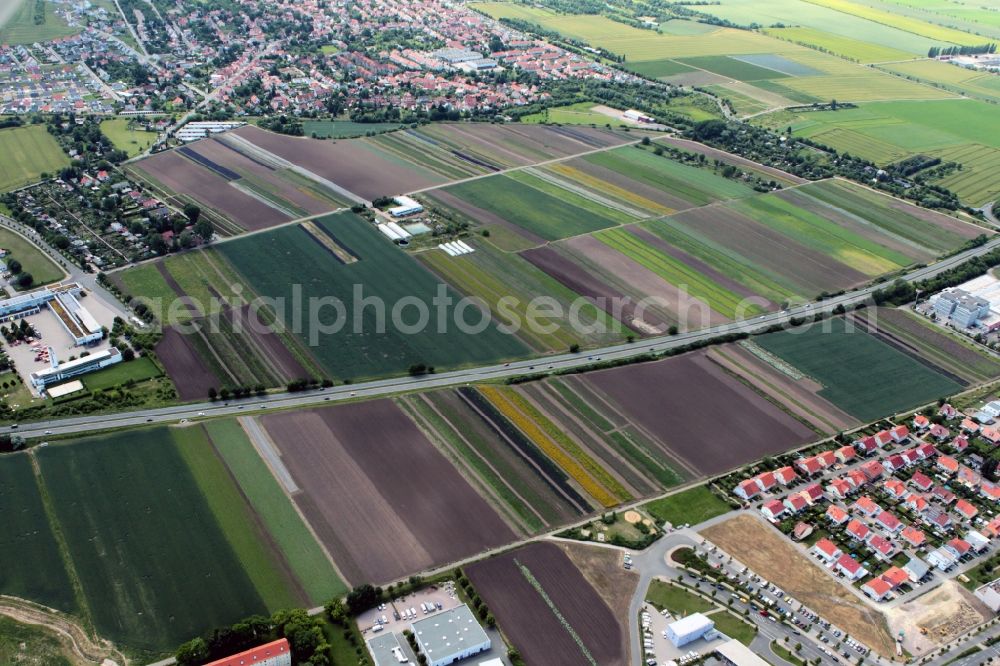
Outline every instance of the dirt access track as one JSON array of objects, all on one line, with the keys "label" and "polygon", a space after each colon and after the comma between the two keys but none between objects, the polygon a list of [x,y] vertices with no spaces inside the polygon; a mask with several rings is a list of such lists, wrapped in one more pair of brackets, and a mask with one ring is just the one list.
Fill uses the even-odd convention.
[{"label": "dirt access track", "polygon": [[130,662],[106,640],[92,638],[76,623],[59,613],[45,607],[18,598],[0,595],[0,614],[23,624],[42,627],[53,633],[74,658],[73,664],[98,664],[105,663],[109,660],[118,665],[127,666]]},{"label": "dirt access track", "polygon": [[701,531],[701,535],[797,600],[850,635],[884,656],[891,657],[894,653],[894,642],[890,634],[884,614],[872,608],[792,546],[774,528],[752,515],[744,514]]}]

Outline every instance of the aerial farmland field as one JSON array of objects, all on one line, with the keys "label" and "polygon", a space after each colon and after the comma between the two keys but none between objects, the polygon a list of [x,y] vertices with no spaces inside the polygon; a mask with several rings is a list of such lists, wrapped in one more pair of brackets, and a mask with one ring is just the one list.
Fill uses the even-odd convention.
[{"label": "aerial farmland field", "polygon": [[909,77],[936,84],[950,90],[990,101],[1000,100],[1000,84],[994,74],[965,68],[957,65],[935,60],[918,60],[907,62],[894,62],[881,64],[880,68]]},{"label": "aerial farmland field", "polygon": [[623,666],[627,663],[628,647],[627,633],[608,605],[569,558],[555,543],[539,542],[468,566],[465,570],[475,588],[490,609],[502,631],[527,662],[555,666],[577,666],[583,662],[604,666]]},{"label": "aerial farmland field", "polygon": [[[358,259],[346,265],[335,258],[329,250],[314,241],[298,224],[219,245],[217,249],[244,277],[258,294],[292,303],[294,285],[301,285],[302,298],[335,296],[352,313],[356,303],[354,285],[363,285],[363,296],[383,299],[385,322],[396,305],[416,298],[429,306],[440,284],[432,273],[381,235],[370,223],[347,212],[312,221]],[[377,331],[378,308],[373,306],[362,309],[363,326],[356,330],[350,320],[334,333],[333,328],[338,316],[332,307],[320,311],[317,327],[300,327],[295,335],[331,377],[362,378],[405,372],[412,365],[421,363],[439,368],[491,362],[524,354],[525,347],[512,335],[502,333],[492,324],[479,334],[466,333],[453,322],[456,311],[471,328],[481,320],[479,311],[469,307],[460,313],[453,303],[445,312],[450,316],[443,331],[433,321],[412,335],[402,332],[414,324],[413,308],[401,314],[403,326],[388,325],[384,334]],[[294,331],[291,321],[285,322]]]},{"label": "aerial farmland field", "polygon": [[860,420],[866,422],[958,392],[963,386],[927,364],[879,340],[843,318],[837,318],[802,330],[778,332],[754,338],[757,344],[823,385],[820,395]]},{"label": "aerial farmland field", "polygon": [[56,140],[49,134],[44,125],[32,125],[21,127],[9,128],[0,130],[0,154],[4,154],[4,159],[0,166],[0,192],[8,191],[37,181],[42,173],[54,173],[69,165],[69,159],[63,152]]},{"label": "aerial farmland field", "polygon": [[[241,520],[220,524],[219,515],[186,461],[180,447],[195,445],[181,429],[156,428],[137,433],[125,431],[46,447],[37,454],[45,484],[96,628],[101,634],[134,648],[156,652],[170,649],[195,635],[268,608],[254,582],[269,576],[263,569],[249,574],[244,564],[267,562],[250,553],[263,546],[253,538],[231,542],[236,530],[249,529]],[[240,504],[226,504],[225,511],[240,511]],[[215,474],[213,483],[232,483]]]},{"label": "aerial farmland field", "polygon": [[[633,422],[658,439],[661,455],[698,474],[715,474],[767,455],[795,447],[815,437],[815,432],[764,398],[713,362],[702,352],[694,352],[666,360],[592,372],[581,378],[590,389],[610,402]],[[642,386],[658,386],[661,390],[655,392],[637,390]]]},{"label": "aerial farmland field", "polygon": [[77,605],[59,546],[49,521],[29,453],[0,456],[0,508],[5,518],[4,529],[0,535],[0,556],[5,564],[0,570],[0,593],[27,599],[67,612],[77,611]]},{"label": "aerial farmland field", "polygon": [[[527,309],[532,299],[542,296],[555,299],[561,304],[566,314],[580,296],[516,254],[497,251],[489,243],[469,241],[477,249],[473,253],[452,257],[438,248],[417,254],[420,260],[445,281],[467,295],[479,297],[491,306],[497,319],[504,322],[504,314],[498,306],[504,296],[515,298],[517,302],[510,307],[521,321],[527,316]],[[525,327],[518,334],[532,347],[541,351],[562,351],[574,344],[600,346],[624,339],[623,327],[593,304],[587,303],[581,306],[577,304],[580,320],[586,326],[576,331],[565,317],[551,321],[557,328],[550,332],[535,331]]]},{"label": "aerial farmland field", "polygon": [[387,582],[512,541],[515,535],[495,511],[450,464],[397,405],[386,399],[339,407],[266,416],[260,420],[279,449],[292,478],[303,491],[293,497],[336,562],[344,577],[352,584]]}]

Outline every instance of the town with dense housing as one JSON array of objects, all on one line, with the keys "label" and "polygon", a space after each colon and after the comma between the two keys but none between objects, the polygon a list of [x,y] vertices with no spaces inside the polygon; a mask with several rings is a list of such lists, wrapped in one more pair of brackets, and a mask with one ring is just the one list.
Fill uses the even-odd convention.
[{"label": "town with dense housing", "polygon": [[706,3],[563,0],[10,0],[0,4],[0,549],[0,663],[33,666],[801,666],[823,664],[976,666],[1000,659],[1000,459],[1000,6],[992,0],[722,0]]}]

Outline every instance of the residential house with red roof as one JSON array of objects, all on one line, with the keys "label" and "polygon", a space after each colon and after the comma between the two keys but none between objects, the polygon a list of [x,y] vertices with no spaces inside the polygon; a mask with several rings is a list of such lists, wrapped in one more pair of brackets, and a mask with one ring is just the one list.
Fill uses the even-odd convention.
[{"label": "residential house with red roof", "polygon": [[824,491],[822,487],[819,483],[812,483],[798,493],[800,495],[811,505],[826,499]]},{"label": "residential house with red roof", "polygon": [[897,441],[895,439],[889,430],[884,430],[875,434],[874,437],[877,444],[880,448],[885,448],[890,446]]},{"label": "residential house with red roof", "polygon": [[980,426],[973,420],[969,418],[965,418],[961,423],[960,427],[963,432],[970,434],[975,434],[980,430]]},{"label": "residential house with red roof", "polygon": [[922,513],[930,507],[930,504],[926,497],[918,493],[910,493],[903,502],[903,506],[917,513]]},{"label": "residential house with red roof", "polygon": [[890,478],[884,482],[883,486],[885,490],[892,498],[902,500],[909,492],[903,482],[895,478]]},{"label": "residential house with red roof", "polygon": [[837,462],[837,457],[834,451],[825,451],[814,456],[824,469],[831,466]]},{"label": "residential house with red roof", "polygon": [[988,426],[983,426],[980,431],[980,436],[995,445],[1000,443],[1000,431],[996,427]]},{"label": "residential house with red roof", "polygon": [[950,529],[952,525],[952,520],[950,514],[935,507],[931,507],[925,514],[925,519],[926,523],[942,530],[946,531]]},{"label": "residential house with red roof", "polygon": [[1000,502],[1000,485],[989,482],[984,480],[979,487],[980,495],[989,500],[996,502]]},{"label": "residential house with red roof", "polygon": [[958,499],[954,508],[956,512],[960,514],[965,518],[971,520],[977,516],[979,512],[977,508],[972,504],[964,499]]},{"label": "residential house with red roof", "polygon": [[893,454],[888,456],[882,460],[883,467],[890,473],[903,469],[905,466],[905,462],[903,458],[900,454]]},{"label": "residential house with red roof", "polygon": [[826,490],[827,494],[838,499],[846,499],[851,492],[853,492],[854,488],[853,484],[843,478],[838,478],[833,480],[827,485]]},{"label": "residential house with red roof", "polygon": [[891,541],[880,535],[872,535],[867,543],[869,548],[877,558],[882,561],[890,561],[897,551],[896,547]]},{"label": "residential house with red roof", "polygon": [[852,509],[870,518],[876,516],[883,510],[870,496],[863,495],[852,505]]},{"label": "residential house with red roof", "polygon": [[902,569],[896,566],[892,566],[881,574],[880,578],[888,583],[895,589],[905,583],[909,583],[909,575]]},{"label": "residential house with red roof", "polygon": [[873,460],[862,464],[860,468],[868,480],[869,482],[874,481],[882,477],[885,471],[883,466],[878,460]]},{"label": "residential house with red roof", "polygon": [[856,519],[852,519],[847,523],[846,531],[852,539],[862,542],[866,541],[872,531],[867,526]]},{"label": "residential house with red roof", "polygon": [[937,455],[938,451],[932,444],[928,443],[921,443],[916,446],[916,450],[920,457],[925,460]]},{"label": "residential house with red roof", "polygon": [[952,550],[960,558],[964,556],[970,552],[972,548],[971,544],[964,539],[956,537],[947,542],[946,547]]},{"label": "residential house with red roof", "polygon": [[810,457],[808,458],[803,458],[795,461],[795,465],[801,473],[806,476],[810,476],[821,471],[823,467],[822,465],[816,457]]},{"label": "residential house with red roof", "polygon": [[776,480],[781,484],[786,486],[798,479],[798,476],[794,469],[790,466],[785,466],[785,467],[778,469],[774,474]]},{"label": "residential house with red roof", "polygon": [[904,524],[891,512],[887,510],[883,510],[875,519],[876,523],[889,532],[894,533],[900,531]]},{"label": "residential house with red roof", "polygon": [[856,459],[857,453],[854,447],[849,445],[839,447],[835,453],[837,460],[844,464],[846,464]]},{"label": "residential house with red roof", "polygon": [[974,490],[978,488],[981,480],[980,474],[972,469],[964,465],[960,465],[957,476],[957,481],[968,488]]},{"label": "residential house with red roof", "polygon": [[969,447],[969,443],[968,439],[964,436],[958,436],[949,444],[955,451],[960,453],[965,451]]},{"label": "residential house with red roof", "polygon": [[891,595],[892,587],[888,582],[879,577],[873,578],[866,582],[861,586],[861,590],[869,597],[876,601],[882,601],[886,599]]},{"label": "residential house with red roof", "polygon": [[950,430],[943,425],[935,424],[930,427],[927,435],[939,443],[948,440],[951,436]]},{"label": "residential house with red roof", "polygon": [[794,514],[800,512],[810,505],[801,494],[793,494],[784,499],[783,504],[788,511]]},{"label": "residential house with red roof", "polygon": [[951,420],[964,415],[960,412],[949,403],[945,403],[938,411],[938,415],[947,420]]},{"label": "residential house with red roof", "polygon": [[908,449],[903,451],[899,454],[903,461],[906,468],[920,462],[921,456],[917,453],[916,449]]},{"label": "residential house with red roof", "polygon": [[936,464],[938,468],[948,473],[957,473],[959,468],[959,463],[955,458],[945,455],[941,455],[937,460]]},{"label": "residential house with red roof", "polygon": [[912,546],[918,548],[922,546],[926,543],[926,534],[921,530],[913,526],[905,526],[900,534],[901,538],[907,542]]},{"label": "residential house with red roof", "polygon": [[868,483],[868,478],[866,474],[859,469],[853,469],[848,471],[845,477],[856,489],[859,489]]},{"label": "residential house with red roof", "polygon": [[777,484],[777,480],[773,472],[764,472],[755,477],[757,483],[763,492],[767,492],[773,489]]},{"label": "residential house with red roof", "polygon": [[928,418],[921,414],[917,414],[914,418],[912,422],[913,426],[916,431],[921,432],[929,428],[930,426],[930,422]]},{"label": "residential house with red roof", "polygon": [[836,561],[842,555],[842,551],[830,540],[824,537],[818,540],[811,550],[811,551],[826,563],[829,564]]},{"label": "residential house with red roof", "polygon": [[868,574],[867,570],[858,562],[846,554],[842,554],[836,561],[835,569],[847,578],[852,581],[858,580]]},{"label": "residential house with red roof", "polygon": [[763,515],[769,520],[773,522],[778,522],[787,510],[782,501],[776,499],[772,499],[764,503],[760,510]]},{"label": "residential house with red roof", "polygon": [[832,523],[838,525],[844,524],[849,518],[847,511],[844,508],[837,505],[830,505],[827,510],[825,516]]},{"label": "residential house with red roof", "polygon": [[904,425],[899,425],[889,429],[889,434],[894,441],[898,443],[903,443],[909,439],[909,429]]},{"label": "residential house with red roof", "polygon": [[995,538],[1000,535],[1000,515],[991,519],[983,528],[983,533],[992,538]]},{"label": "residential house with red roof", "polygon": [[743,481],[736,486],[733,490],[734,494],[743,499],[749,501],[761,493],[760,488],[755,478],[751,478]]},{"label": "residential house with red roof", "polygon": [[923,492],[929,492],[933,486],[933,480],[922,472],[916,471],[910,479],[910,483],[919,490]]},{"label": "residential house with red roof", "polygon": [[931,494],[945,505],[951,504],[956,498],[955,494],[943,486],[939,485],[932,488]]},{"label": "residential house with red roof", "polygon": [[860,455],[865,456],[874,454],[878,449],[878,445],[873,436],[867,436],[854,442],[854,446]]}]

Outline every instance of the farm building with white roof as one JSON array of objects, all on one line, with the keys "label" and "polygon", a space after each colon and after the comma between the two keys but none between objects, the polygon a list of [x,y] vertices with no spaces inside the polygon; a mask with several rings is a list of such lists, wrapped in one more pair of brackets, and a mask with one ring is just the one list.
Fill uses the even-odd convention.
[{"label": "farm building with white roof", "polygon": [[447,666],[458,661],[491,649],[491,641],[467,605],[462,605],[413,623],[412,628],[414,636],[420,649],[427,658],[429,666]]}]

